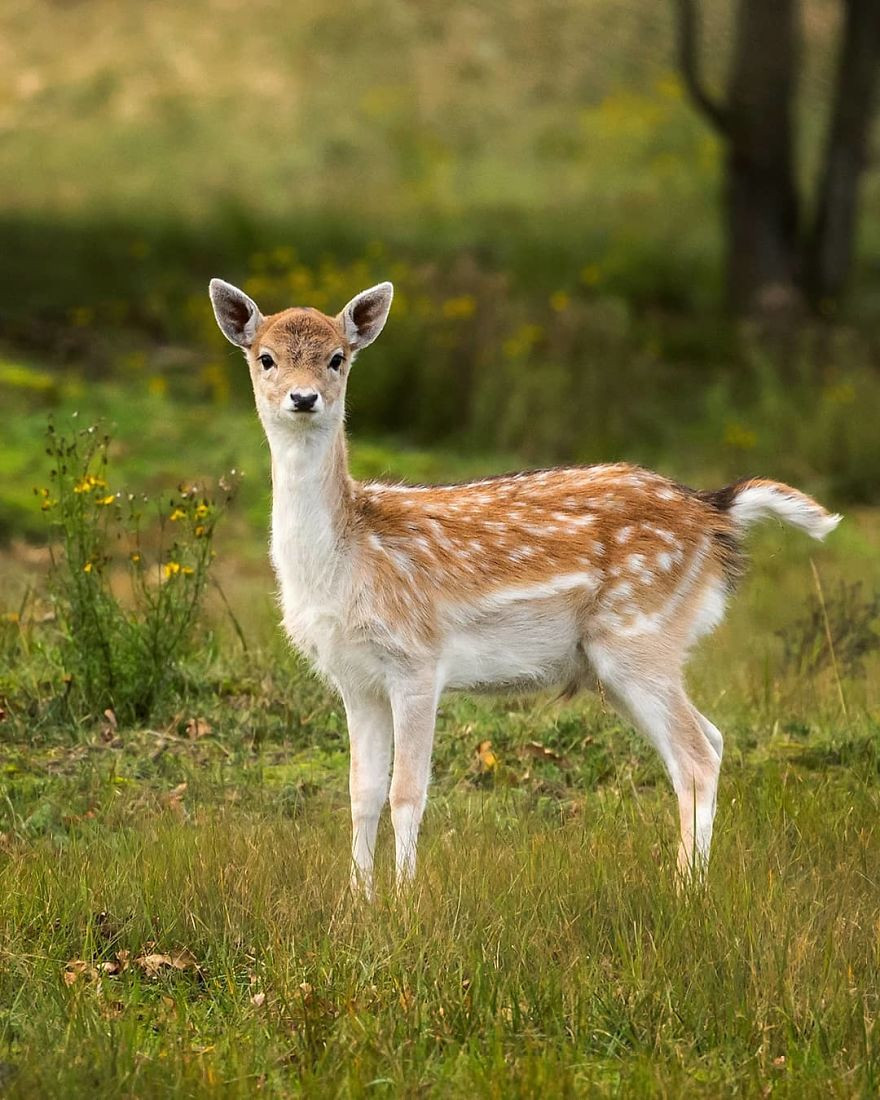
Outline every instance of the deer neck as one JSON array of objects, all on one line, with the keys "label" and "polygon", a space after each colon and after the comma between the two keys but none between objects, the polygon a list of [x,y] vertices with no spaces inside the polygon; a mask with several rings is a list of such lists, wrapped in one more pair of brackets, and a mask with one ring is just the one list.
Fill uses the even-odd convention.
[{"label": "deer neck", "polygon": [[344,431],[341,425],[331,434],[320,431],[304,433],[298,438],[269,439],[272,458],[272,479],[273,487],[271,556],[280,584],[285,608],[325,602],[342,591],[350,550],[349,541],[352,483],[348,470]]}]

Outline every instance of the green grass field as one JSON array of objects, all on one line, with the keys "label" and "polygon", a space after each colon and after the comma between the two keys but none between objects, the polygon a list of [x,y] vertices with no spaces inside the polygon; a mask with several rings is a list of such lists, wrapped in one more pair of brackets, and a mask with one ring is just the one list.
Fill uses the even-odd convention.
[{"label": "green grass field", "polygon": [[[180,478],[245,466],[245,487],[218,539],[217,575],[244,636],[245,650],[219,597],[213,597],[174,700],[144,728],[116,729],[101,716],[65,719],[40,548],[14,541],[4,553],[0,857],[0,1072],[4,1096],[390,1095],[870,1096],[878,1087],[878,809],[880,786],[876,635],[869,603],[879,583],[876,511],[855,510],[825,548],[771,524],[753,540],[753,565],[723,628],[698,653],[691,678],[694,697],[727,736],[714,857],[705,888],[683,897],[672,886],[677,813],[656,756],[597,698],[563,707],[547,699],[444,700],[418,882],[405,898],[392,892],[390,827],[380,832],[379,900],[365,907],[348,896],[347,740],[342,712],[279,638],[265,546],[266,457],[251,413],[157,415],[149,433],[137,434],[144,415],[111,388],[95,391],[89,405],[117,421],[110,484],[158,488]],[[354,448],[357,469],[425,479],[498,469],[503,459],[464,460],[362,443]],[[20,419],[19,451],[34,461],[17,478],[38,481],[41,411]],[[810,558],[817,568],[838,662],[835,674],[818,605]]]}]

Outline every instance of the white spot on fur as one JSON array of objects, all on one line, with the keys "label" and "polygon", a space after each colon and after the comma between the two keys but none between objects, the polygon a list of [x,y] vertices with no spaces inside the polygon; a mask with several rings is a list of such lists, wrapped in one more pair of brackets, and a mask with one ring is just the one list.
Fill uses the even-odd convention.
[{"label": "white spot on fur", "polygon": [[387,551],[390,557],[394,562],[398,569],[406,576],[412,576],[413,564],[411,559],[401,550],[392,549]]},{"label": "white spot on fur", "polygon": [[535,556],[537,552],[535,548],[528,546],[517,548],[509,552],[508,556],[511,561],[518,562],[525,561]]},{"label": "white spot on fur", "polygon": [[675,535],[666,529],[660,528],[649,523],[643,523],[641,526],[644,531],[654,535],[670,545],[675,543],[676,539]]}]

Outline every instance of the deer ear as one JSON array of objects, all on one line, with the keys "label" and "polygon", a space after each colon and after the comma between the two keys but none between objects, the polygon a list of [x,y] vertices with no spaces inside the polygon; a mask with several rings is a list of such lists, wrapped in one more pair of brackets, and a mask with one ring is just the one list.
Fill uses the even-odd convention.
[{"label": "deer ear", "polygon": [[225,337],[234,344],[245,349],[250,348],[263,318],[255,302],[242,291],[234,286],[220,279],[215,278],[210,281],[209,292],[217,322]]},{"label": "deer ear", "polygon": [[340,315],[346,336],[351,348],[356,351],[371,344],[379,335],[386,322],[393,298],[393,285],[389,282],[384,282],[360,293],[348,303]]}]

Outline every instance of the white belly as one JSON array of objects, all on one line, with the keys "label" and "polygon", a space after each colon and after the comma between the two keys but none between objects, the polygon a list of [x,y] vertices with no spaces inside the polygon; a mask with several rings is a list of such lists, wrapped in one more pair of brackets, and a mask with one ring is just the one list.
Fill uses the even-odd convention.
[{"label": "white belly", "polygon": [[440,657],[441,681],[446,688],[457,690],[531,690],[547,686],[563,685],[582,678],[586,670],[585,658],[580,646],[580,632],[574,609],[554,600],[544,601],[524,600],[471,615],[466,621],[452,624],[445,635]]}]

